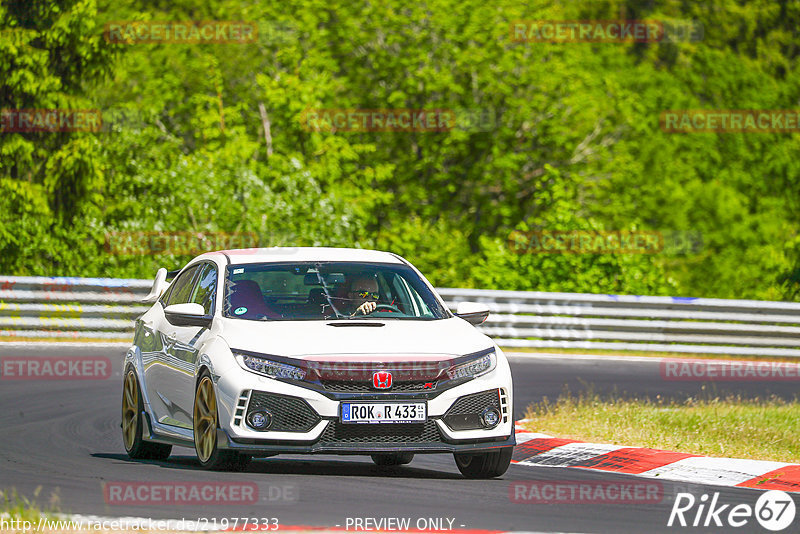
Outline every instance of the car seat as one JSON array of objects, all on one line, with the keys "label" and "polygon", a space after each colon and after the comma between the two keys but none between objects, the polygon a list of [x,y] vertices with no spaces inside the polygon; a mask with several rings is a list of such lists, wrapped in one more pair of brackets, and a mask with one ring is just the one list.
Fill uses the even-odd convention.
[{"label": "car seat", "polygon": [[272,319],[276,319],[281,318],[281,315],[265,303],[260,287],[254,280],[240,280],[233,283],[229,301],[229,314],[236,318],[253,319],[259,319],[264,317]]}]

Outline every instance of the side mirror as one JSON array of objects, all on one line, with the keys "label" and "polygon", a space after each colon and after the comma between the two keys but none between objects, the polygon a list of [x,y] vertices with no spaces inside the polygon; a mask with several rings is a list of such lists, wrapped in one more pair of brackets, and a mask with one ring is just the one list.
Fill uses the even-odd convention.
[{"label": "side mirror", "polygon": [[141,301],[145,303],[153,303],[157,301],[167,288],[169,285],[166,280],[168,273],[165,268],[159,268],[155,277],[154,282],[149,294]]},{"label": "side mirror", "polygon": [[488,305],[471,302],[462,302],[458,303],[455,315],[465,320],[474,325],[478,325],[483,323],[487,319],[490,312]]},{"label": "side mirror", "polygon": [[202,305],[195,303],[182,303],[168,306],[164,309],[164,313],[167,320],[170,324],[177,326],[190,326],[209,327],[212,321],[212,317],[206,315]]}]

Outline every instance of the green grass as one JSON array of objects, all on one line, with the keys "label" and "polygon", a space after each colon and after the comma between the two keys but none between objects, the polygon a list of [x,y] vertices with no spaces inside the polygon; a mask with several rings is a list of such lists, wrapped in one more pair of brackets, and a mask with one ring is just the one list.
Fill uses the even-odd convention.
[{"label": "green grass", "polygon": [[[0,490],[0,515],[8,514],[9,517],[13,519],[25,520],[33,522],[38,522],[43,513],[32,501],[23,496],[21,496],[13,489],[11,490]],[[37,497],[41,488],[37,488],[35,494]]]},{"label": "green grass", "polygon": [[679,403],[636,399],[602,398],[594,394],[575,397],[567,393],[554,403],[547,400],[529,407],[524,426],[530,430],[568,439],[668,450],[711,456],[757,459],[800,463],[800,404],[797,400],[789,402],[777,398],[746,400],[736,397],[705,399],[692,399]]}]

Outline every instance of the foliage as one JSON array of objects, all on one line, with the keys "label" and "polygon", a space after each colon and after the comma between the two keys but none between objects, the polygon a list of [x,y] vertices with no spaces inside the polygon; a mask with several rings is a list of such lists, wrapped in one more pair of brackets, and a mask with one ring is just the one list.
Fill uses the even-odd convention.
[{"label": "foliage", "polygon": [[[262,245],[316,245],[374,247],[396,251],[416,263],[435,285],[533,290],[784,299],[800,299],[800,162],[796,157],[800,136],[780,133],[667,134],[658,127],[661,111],[680,109],[791,109],[796,105],[800,83],[797,31],[800,10],[794,2],[715,0],[698,4],[672,0],[656,3],[615,0],[567,3],[460,0],[430,0],[424,3],[291,0],[287,2],[92,0],[53,1],[0,3],[0,95],[3,109],[100,108],[104,119],[101,132],[0,133],[0,273],[21,274],[150,277],[159,266],[176,267],[191,257],[182,250],[135,257],[109,253],[105,245],[110,232],[254,232]],[[700,22],[704,30],[700,41],[641,43],[531,43],[510,41],[510,22],[524,20],[650,19]],[[701,234],[703,247],[678,254],[517,254],[507,243],[512,230],[654,231]],[[259,30],[256,42],[220,44],[112,44],[102,37],[105,24],[115,21],[188,21],[253,21]],[[301,121],[306,109],[454,109],[460,120],[447,131],[314,131]],[[267,143],[264,117],[272,136]]]}]

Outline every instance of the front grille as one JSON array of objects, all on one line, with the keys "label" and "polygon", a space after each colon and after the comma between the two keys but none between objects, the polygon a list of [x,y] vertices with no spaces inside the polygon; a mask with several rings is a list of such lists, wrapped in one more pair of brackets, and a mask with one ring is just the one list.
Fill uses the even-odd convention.
[{"label": "front grille", "polygon": [[429,420],[424,423],[394,423],[372,424],[344,424],[337,421],[331,421],[328,425],[320,438],[320,442],[324,444],[363,444],[406,443],[436,443],[441,442],[441,436],[434,420]]},{"label": "front grille", "polygon": [[266,430],[273,431],[296,432],[306,432],[310,430],[320,421],[320,417],[305,400],[298,398],[253,391],[248,408],[248,415],[255,410],[260,408],[268,410],[272,414],[273,420],[272,425]]},{"label": "front grille", "polygon": [[481,420],[481,416],[485,409],[492,407],[496,409],[500,412],[500,401],[497,388],[486,391],[468,395],[461,397],[452,405],[443,418],[444,422],[453,430],[471,430],[485,428]]},{"label": "front grille", "polygon": [[387,389],[375,389],[371,381],[367,382],[363,381],[330,381],[324,380],[319,383],[326,391],[344,393],[376,393],[384,392],[388,393],[395,392],[417,392],[432,391],[436,389],[437,382],[421,380],[415,381],[404,381],[394,382],[391,388]]}]

